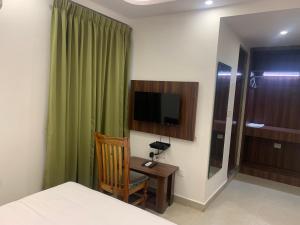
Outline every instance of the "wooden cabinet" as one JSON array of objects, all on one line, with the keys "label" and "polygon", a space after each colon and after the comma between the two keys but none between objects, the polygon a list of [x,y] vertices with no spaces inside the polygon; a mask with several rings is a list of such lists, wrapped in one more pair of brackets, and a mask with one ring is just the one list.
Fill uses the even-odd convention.
[{"label": "wooden cabinet", "polygon": [[[261,128],[244,127],[244,140],[241,158],[241,172],[297,186],[300,186],[300,122],[299,118],[300,112],[300,76],[292,76],[282,71],[295,71],[287,65],[296,62],[300,69],[300,64],[297,60],[286,62],[287,57],[279,58],[281,51],[290,56],[295,55],[299,55],[300,48],[280,48],[272,49],[260,48],[251,50],[251,63],[250,70],[254,76],[251,77],[249,83],[256,84],[248,87],[246,110],[246,123],[255,123],[266,124]],[[277,75],[269,76],[264,76],[264,71],[275,71]],[[258,60],[255,55],[264,56],[264,60]],[[284,66],[277,72],[274,68],[279,65]]]},{"label": "wooden cabinet", "polygon": [[247,136],[245,142],[245,147],[244,151],[245,157],[245,162],[269,166],[281,169],[288,170],[300,173],[300,165],[299,161],[300,157],[300,144],[279,141],[275,141],[268,139]]},{"label": "wooden cabinet", "polygon": [[282,151],[277,149],[274,149],[273,144],[274,146],[274,141],[267,139],[252,137],[247,136],[245,142],[245,150],[244,148],[245,154],[245,162],[249,163],[262,165],[276,167],[280,167],[280,161],[282,157]]},{"label": "wooden cabinet", "polygon": [[299,161],[300,157],[300,144],[296,143],[292,143],[256,137],[246,136],[244,146],[244,160],[242,164],[241,171],[248,174],[265,178],[285,183],[296,186],[300,186],[300,165]]},{"label": "wooden cabinet", "polygon": [[282,153],[283,151],[283,157],[281,167],[284,169],[296,172],[300,174],[300,144],[290,143],[284,143]]},{"label": "wooden cabinet", "polygon": [[246,127],[246,136],[258,137],[272,140],[279,141],[289,142],[294,143],[299,143],[300,145],[300,130],[294,129],[284,128],[268,126],[265,126],[261,128],[256,128]]},{"label": "wooden cabinet", "polygon": [[250,128],[246,128],[246,134],[244,142],[243,159],[241,171],[248,174],[257,176],[293,185],[300,186],[300,162],[299,164],[300,154],[299,131],[291,129],[286,129],[270,127],[258,128],[260,129]]}]

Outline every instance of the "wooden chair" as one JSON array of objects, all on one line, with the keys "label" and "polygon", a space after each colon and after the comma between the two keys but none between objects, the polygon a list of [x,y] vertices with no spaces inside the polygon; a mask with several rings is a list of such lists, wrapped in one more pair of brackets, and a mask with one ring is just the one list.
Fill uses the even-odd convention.
[{"label": "wooden chair", "polygon": [[[98,166],[99,186],[99,190],[103,192],[104,191],[110,193],[128,203],[129,201],[129,195],[134,195],[140,197],[131,204],[136,205],[142,204],[143,208],[147,199],[147,195],[148,183],[149,178],[142,174],[136,172],[130,171],[129,164],[130,166],[130,152],[128,138],[118,138],[106,136],[99,133],[95,133],[96,147],[97,158]],[[143,191],[142,194],[138,194],[139,191]]]}]

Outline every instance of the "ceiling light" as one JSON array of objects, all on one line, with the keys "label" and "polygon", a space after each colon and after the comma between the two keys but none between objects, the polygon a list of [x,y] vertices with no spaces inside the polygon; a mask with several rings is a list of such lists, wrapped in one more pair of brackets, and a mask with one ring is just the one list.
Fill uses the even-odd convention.
[{"label": "ceiling light", "polygon": [[264,72],[263,75],[265,77],[299,77],[300,75],[300,73],[298,72]]},{"label": "ceiling light", "polygon": [[288,31],[286,30],[284,30],[280,32],[280,35],[284,36],[288,34]]},{"label": "ceiling light", "polygon": [[208,0],[204,2],[206,3],[204,4],[209,5],[211,5],[215,2],[212,0]]},{"label": "ceiling light", "polygon": [[233,75],[229,72],[226,72],[220,71],[218,74],[218,76],[230,76]]}]

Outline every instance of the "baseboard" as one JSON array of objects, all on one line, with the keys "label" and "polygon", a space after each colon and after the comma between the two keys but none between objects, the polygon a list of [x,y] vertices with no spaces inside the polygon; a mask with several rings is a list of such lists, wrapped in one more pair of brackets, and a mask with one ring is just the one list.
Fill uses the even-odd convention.
[{"label": "baseboard", "polygon": [[205,211],[208,206],[214,201],[225,188],[229,182],[228,178],[215,192],[211,195],[205,203],[205,207],[203,211]]},{"label": "baseboard", "polygon": [[199,202],[197,202],[193,200],[189,199],[176,195],[174,197],[174,202],[176,202],[186,206],[192,207],[198,209],[202,211],[204,211],[205,207],[205,205]]},{"label": "baseboard", "polygon": [[202,211],[205,211],[207,208],[225,188],[229,182],[229,180],[226,181],[226,182],[219,187],[217,191],[213,193],[205,203],[196,202],[196,201],[179,196],[175,195],[174,197],[174,201],[183,205],[191,207],[198,209]]},{"label": "baseboard", "polygon": [[207,208],[217,197],[227,186],[235,177],[238,173],[238,169],[236,169],[226,181],[220,186],[216,192],[211,195],[208,200],[204,203],[197,202],[193,200],[185,198],[181,196],[175,195],[174,197],[174,201],[183,205],[191,207],[198,209],[202,211],[205,211]]},{"label": "baseboard", "polygon": [[239,168],[235,168],[237,169],[233,170],[231,174],[225,182],[220,186],[216,192],[211,195],[204,205],[205,205],[203,212],[204,210],[205,212],[205,210],[219,195],[229,184],[237,175],[238,174]]}]

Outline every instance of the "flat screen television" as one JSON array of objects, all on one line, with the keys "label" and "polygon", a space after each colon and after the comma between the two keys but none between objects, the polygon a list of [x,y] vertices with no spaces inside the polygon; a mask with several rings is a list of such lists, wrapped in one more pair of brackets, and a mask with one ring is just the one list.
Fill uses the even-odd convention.
[{"label": "flat screen television", "polygon": [[180,122],[180,111],[181,99],[179,95],[175,94],[162,93],[148,92],[135,92],[134,101],[134,120],[141,121],[158,123],[166,125],[178,125]]}]

